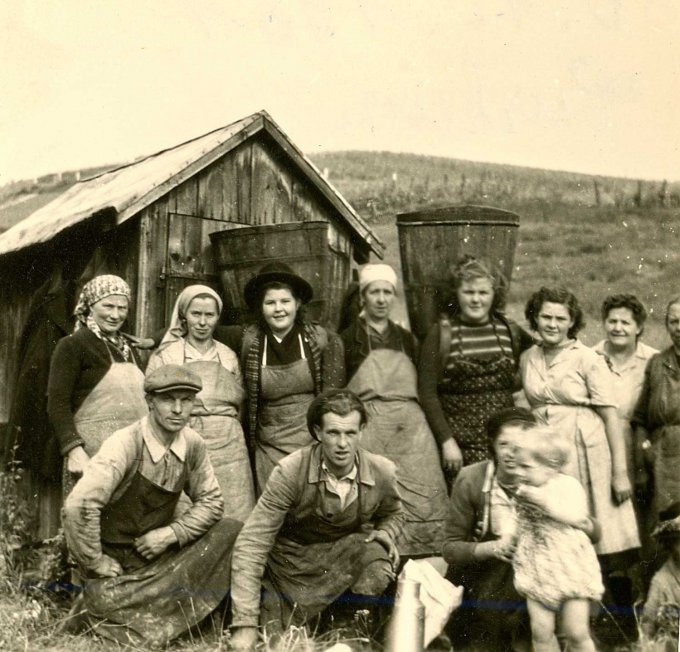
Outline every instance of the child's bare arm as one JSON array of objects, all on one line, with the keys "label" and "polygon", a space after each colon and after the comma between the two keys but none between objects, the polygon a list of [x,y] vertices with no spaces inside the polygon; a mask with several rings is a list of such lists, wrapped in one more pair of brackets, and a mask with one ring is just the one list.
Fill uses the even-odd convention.
[{"label": "child's bare arm", "polygon": [[521,485],[516,494],[518,499],[538,507],[548,516],[552,519],[585,531],[589,534],[593,529],[593,522],[589,515],[586,496],[584,490],[576,479],[561,475],[550,483],[539,487]]}]

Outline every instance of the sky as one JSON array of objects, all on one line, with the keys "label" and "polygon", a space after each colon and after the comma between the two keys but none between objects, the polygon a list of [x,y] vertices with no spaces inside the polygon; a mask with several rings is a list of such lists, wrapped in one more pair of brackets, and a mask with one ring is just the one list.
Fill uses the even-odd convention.
[{"label": "sky", "polygon": [[0,7],[0,184],[57,171],[130,160],[179,143],[264,109],[307,154],[341,150],[388,150],[636,178],[680,180],[680,121],[676,105],[680,98],[680,4],[674,0],[518,0],[336,1],[304,0],[192,0],[4,0]]}]

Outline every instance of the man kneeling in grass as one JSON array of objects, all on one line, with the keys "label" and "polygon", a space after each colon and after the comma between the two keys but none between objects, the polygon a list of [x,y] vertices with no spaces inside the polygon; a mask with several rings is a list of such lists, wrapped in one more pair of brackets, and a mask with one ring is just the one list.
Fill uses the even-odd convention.
[{"label": "man kneeling in grass", "polygon": [[[195,396],[202,386],[201,379],[186,367],[165,364],[146,377],[144,387],[150,412],[148,416],[110,436],[90,462],[64,505],[64,529],[69,548],[85,576],[84,589],[76,604],[84,610],[87,621],[96,633],[119,642],[152,647],[163,646],[211,613],[224,599],[229,589],[231,550],[241,525],[239,521],[223,518],[223,500],[202,437],[187,426]],[[192,505],[177,518],[175,512],[182,490],[188,495]]]},{"label": "man kneeling in grass", "polygon": [[273,471],[259,500],[236,542],[232,567],[232,647],[243,650],[252,648],[256,644],[258,623],[276,629],[292,624],[305,624],[348,590],[363,597],[380,595],[392,580],[399,560],[395,540],[399,534],[403,518],[394,465],[389,460],[360,449],[360,436],[366,421],[366,412],[360,399],[350,391],[334,389],[320,395],[310,405],[307,415],[309,431],[318,442],[286,456]]}]

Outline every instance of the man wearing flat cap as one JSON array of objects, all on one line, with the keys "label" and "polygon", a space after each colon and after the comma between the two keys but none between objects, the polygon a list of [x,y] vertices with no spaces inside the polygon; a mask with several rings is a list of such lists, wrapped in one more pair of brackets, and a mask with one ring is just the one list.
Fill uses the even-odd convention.
[{"label": "man wearing flat cap", "polygon": [[361,596],[380,596],[392,580],[399,560],[395,540],[399,537],[403,518],[394,464],[385,458],[365,451],[359,445],[361,432],[366,422],[366,413],[360,399],[349,390],[332,389],[316,397],[307,411],[307,425],[316,442],[283,458],[274,469],[255,508],[244,525],[235,545],[232,572],[232,646],[239,650],[251,649],[256,643],[258,625],[267,625],[270,631],[291,624],[306,624],[341,595],[349,591],[348,602],[358,605],[376,602]]},{"label": "man wearing flat cap", "polygon": [[[152,647],[165,645],[208,615],[223,601],[229,590],[231,551],[241,523],[223,517],[223,499],[201,436],[187,426],[195,396],[202,386],[200,377],[183,366],[166,364],[150,374],[143,383],[150,414],[111,435],[92,459],[64,505],[63,522],[67,543],[85,578],[83,591],[76,604],[80,608],[87,623],[96,633],[119,642]],[[178,516],[177,503],[183,490],[192,502],[189,508]]]}]

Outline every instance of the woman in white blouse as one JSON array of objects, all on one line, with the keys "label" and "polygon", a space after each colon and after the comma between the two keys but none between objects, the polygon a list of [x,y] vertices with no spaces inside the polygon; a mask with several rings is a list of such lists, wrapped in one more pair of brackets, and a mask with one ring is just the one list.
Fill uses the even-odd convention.
[{"label": "woman in white blouse", "polygon": [[620,420],[624,438],[627,466],[630,480],[633,484],[634,463],[631,419],[643,386],[645,369],[650,358],[659,351],[640,341],[647,315],[645,308],[635,295],[629,294],[618,294],[605,297],[602,305],[601,312],[605,338],[593,347],[596,352],[604,357],[613,375],[613,389],[617,404],[617,412]]},{"label": "woman in white blouse", "polygon": [[242,427],[239,417],[245,397],[245,392],[238,358],[232,349],[212,338],[222,310],[222,300],[212,288],[202,285],[193,285],[184,289],[177,298],[169,327],[158,349],[149,360],[147,375],[163,364],[183,364],[200,376],[204,388],[197,394],[189,426],[203,435],[225,502],[225,515],[244,522],[254,506],[254,484]]}]

